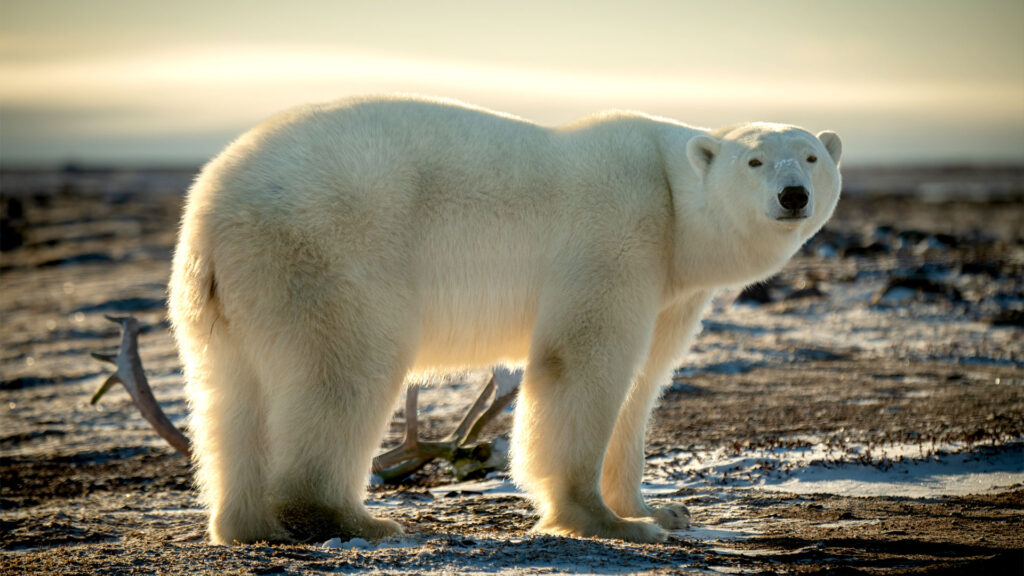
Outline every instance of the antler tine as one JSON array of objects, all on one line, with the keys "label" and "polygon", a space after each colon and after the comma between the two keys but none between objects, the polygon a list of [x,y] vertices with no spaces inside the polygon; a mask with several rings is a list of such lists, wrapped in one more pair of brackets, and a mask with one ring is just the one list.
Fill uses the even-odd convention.
[{"label": "antler tine", "polygon": [[95,405],[100,399],[114,384],[121,383],[123,384],[116,373],[107,378],[97,391],[93,395],[90,400],[90,405]]},{"label": "antler tine", "polygon": [[495,391],[496,387],[493,372],[487,383],[474,402],[467,411],[462,420],[456,429],[448,438],[449,441],[454,441],[458,446],[466,442],[468,433],[484,411],[488,401]]},{"label": "antler tine", "polygon": [[104,318],[113,323],[120,324],[123,330],[131,330],[138,332],[140,327],[136,318],[130,315],[128,316],[114,316],[105,314]]},{"label": "antler tine", "polygon": [[489,407],[475,419],[462,441],[463,444],[475,441],[485,426],[499,414],[516,399],[519,390],[518,383],[511,381],[514,377],[512,373],[503,368],[499,368],[492,375],[490,382],[495,388],[495,396]]},{"label": "antler tine", "polygon": [[403,440],[398,446],[374,458],[372,469],[374,473],[378,473],[385,469],[395,466],[417,455],[419,446],[418,431],[418,397],[419,385],[413,384],[407,389],[405,407],[405,432]]},{"label": "antler tine", "polygon": [[109,354],[103,353],[93,352],[89,354],[94,358],[106,362],[113,364],[116,364],[116,354]]},{"label": "antler tine", "polygon": [[413,384],[407,391],[405,408],[406,428],[404,440],[403,444],[410,448],[414,447],[418,441],[418,400],[419,384]]},{"label": "antler tine", "polygon": [[91,403],[95,404],[114,384],[121,383],[129,393],[135,405],[143,416],[153,427],[157,433],[177,450],[187,456],[191,454],[189,440],[170,421],[157,402],[148,383],[138,351],[138,336],[141,326],[133,316],[119,317],[105,316],[108,320],[121,324],[123,332],[121,345],[117,355],[93,353],[94,357],[100,360],[114,363],[117,368],[114,374],[108,377],[92,397]]}]

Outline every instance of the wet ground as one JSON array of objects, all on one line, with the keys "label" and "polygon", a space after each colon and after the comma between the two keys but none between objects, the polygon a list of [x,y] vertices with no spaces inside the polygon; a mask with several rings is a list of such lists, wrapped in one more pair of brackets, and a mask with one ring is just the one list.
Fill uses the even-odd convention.
[{"label": "wet ground", "polygon": [[[371,506],[406,526],[407,537],[384,543],[343,542],[338,549],[317,545],[220,547],[207,544],[187,461],[156,438],[119,389],[92,407],[88,399],[109,371],[88,352],[114,348],[119,332],[102,314],[133,313],[147,326],[139,343],[152,386],[173,421],[183,425],[186,408],[178,362],[165,320],[164,295],[182,192],[192,176],[188,171],[9,172],[2,175],[3,217],[0,232],[0,414],[0,573],[122,573],[315,573],[369,570],[390,573],[833,573],[856,574],[1022,573],[1024,564],[1024,173],[1020,170],[885,170],[847,170],[847,192],[834,219],[773,282],[717,298],[702,335],[655,413],[649,435],[648,493],[656,499],[681,501],[693,511],[695,526],[657,545],[542,537],[527,532],[537,515],[500,472],[484,483],[457,486],[444,465],[432,465],[400,486],[371,486]],[[476,391],[479,374],[426,390],[421,395],[423,434],[439,437],[452,428]],[[487,429],[485,438],[507,433],[510,418],[505,413]],[[398,441],[402,417],[399,412],[387,443]]]}]

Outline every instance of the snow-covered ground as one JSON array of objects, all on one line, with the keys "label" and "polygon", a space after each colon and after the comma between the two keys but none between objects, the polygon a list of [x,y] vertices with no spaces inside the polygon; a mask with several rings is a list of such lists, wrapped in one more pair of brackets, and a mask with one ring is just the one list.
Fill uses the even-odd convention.
[{"label": "snow-covered ground", "polygon": [[936,445],[899,443],[874,445],[850,444],[838,447],[821,440],[794,447],[747,450],[720,448],[700,455],[679,451],[649,459],[656,478],[665,478],[676,491],[681,487],[700,488],[709,484],[756,488],[800,494],[828,494],[857,497],[868,496],[893,496],[915,498],[929,498],[1000,492],[1024,485],[1024,441],[1020,438],[996,448],[949,443]]}]

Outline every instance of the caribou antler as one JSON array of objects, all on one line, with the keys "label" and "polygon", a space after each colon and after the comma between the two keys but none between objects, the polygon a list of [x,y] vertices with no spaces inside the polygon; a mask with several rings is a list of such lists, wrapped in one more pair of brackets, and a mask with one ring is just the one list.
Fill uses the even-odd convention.
[{"label": "caribou antler", "polygon": [[[420,441],[418,435],[418,386],[414,385],[407,390],[405,414],[405,437],[400,445],[374,459],[373,471],[386,482],[396,482],[408,476],[432,460],[439,458],[451,461],[460,476],[489,467],[488,463],[494,461],[488,445],[472,445],[486,425],[514,400],[518,391],[518,377],[503,367],[494,371],[485,387],[467,411],[459,425],[445,440],[438,442]],[[171,423],[157,402],[146,378],[138,348],[139,322],[133,317],[116,317],[106,316],[108,320],[120,324],[123,330],[121,346],[117,354],[91,353],[94,358],[115,364],[118,368],[100,387],[90,401],[94,405],[116,382],[124,385],[141,414],[170,445],[188,457],[191,453],[189,439]]]},{"label": "caribou antler", "polygon": [[108,320],[122,325],[123,333],[120,349],[116,355],[92,353],[93,357],[116,365],[117,369],[101,386],[92,397],[90,403],[95,404],[116,382],[124,385],[141,414],[152,426],[159,435],[178,451],[187,456],[191,454],[189,439],[171,423],[156,401],[146,377],[138,351],[138,336],[141,326],[133,316],[119,317],[105,316]]},{"label": "caribou antler", "polygon": [[[482,464],[489,459],[491,454],[489,449],[473,455],[478,447],[471,446],[485,426],[514,400],[518,391],[518,381],[512,373],[503,368],[498,368],[492,374],[484,388],[467,411],[459,425],[445,440],[438,442],[420,441],[418,435],[418,419],[417,406],[419,386],[413,385],[407,391],[405,412],[406,428],[403,442],[398,446],[374,459],[373,472],[387,482],[397,481],[411,474],[435,458],[442,458],[453,462],[468,459]],[[490,406],[484,409],[493,395]]]}]

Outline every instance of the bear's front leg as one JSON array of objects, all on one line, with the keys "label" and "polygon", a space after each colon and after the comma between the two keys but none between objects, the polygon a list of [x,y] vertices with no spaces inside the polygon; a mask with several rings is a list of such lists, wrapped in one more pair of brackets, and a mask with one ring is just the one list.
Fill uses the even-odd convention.
[{"label": "bear's front leg", "polygon": [[602,479],[602,494],[610,508],[622,517],[651,517],[662,527],[668,530],[686,529],[690,524],[690,513],[682,504],[674,503],[661,507],[652,507],[644,501],[641,491],[642,478],[645,464],[645,436],[648,419],[663,386],[669,382],[676,362],[686,351],[699,331],[700,319],[711,297],[711,292],[702,291],[682,298],[659,314],[648,356],[620,412],[604,463]]},{"label": "bear's front leg", "polygon": [[541,518],[534,530],[541,533],[582,537],[601,537],[637,542],[660,542],[668,535],[656,524],[647,520],[622,518],[605,505],[600,490],[603,458],[621,406],[650,338],[655,314],[635,309],[623,309],[621,300],[617,306],[597,306],[575,316],[546,317],[546,325],[538,327],[520,392],[514,425],[513,472],[517,482],[525,487],[540,511]]}]

